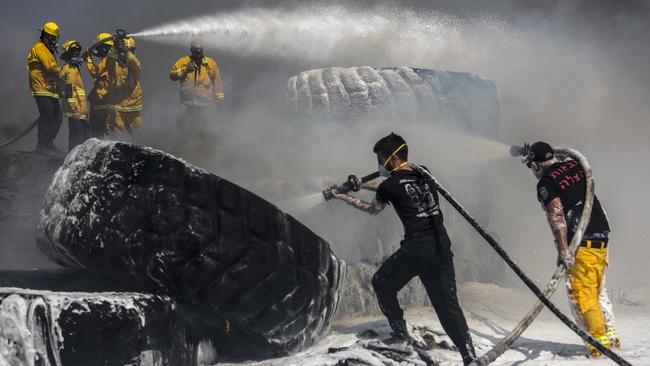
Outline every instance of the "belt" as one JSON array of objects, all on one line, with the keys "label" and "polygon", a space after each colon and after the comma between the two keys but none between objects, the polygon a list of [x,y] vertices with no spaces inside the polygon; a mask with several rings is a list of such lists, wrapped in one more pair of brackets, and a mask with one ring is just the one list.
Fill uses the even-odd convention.
[{"label": "belt", "polygon": [[609,242],[605,241],[598,241],[586,240],[581,243],[580,246],[583,247],[595,249],[603,249],[607,248]]}]

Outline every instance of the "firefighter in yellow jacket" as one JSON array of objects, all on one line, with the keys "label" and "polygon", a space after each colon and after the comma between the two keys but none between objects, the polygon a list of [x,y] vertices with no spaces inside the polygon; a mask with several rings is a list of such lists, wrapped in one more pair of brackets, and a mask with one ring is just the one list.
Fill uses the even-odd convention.
[{"label": "firefighter in yellow jacket", "polygon": [[118,134],[126,131],[131,133],[143,127],[143,122],[140,112],[143,108],[142,101],[142,88],[140,83],[141,63],[134,53],[135,49],[135,42],[133,38],[117,39],[114,46],[111,49],[106,60],[106,70],[108,77],[108,90],[107,101],[108,115],[107,124],[109,133]]},{"label": "firefighter in yellow jacket", "polygon": [[88,122],[88,110],[86,100],[86,95],[79,68],[83,62],[81,55],[82,48],[78,41],[70,40],[63,44],[63,51],[60,57],[66,64],[62,67],[60,85],[61,103],[64,115],[68,118],[69,142],[69,150],[82,143],[90,137],[90,130]]},{"label": "firefighter in yellow jacket", "polygon": [[189,140],[194,141],[193,152],[198,148],[200,153],[209,154],[209,149],[215,138],[214,131],[216,127],[215,118],[217,112],[216,105],[224,102],[224,95],[219,67],[214,59],[204,55],[204,47],[197,41],[192,41],[190,49],[190,55],[185,56],[176,61],[169,72],[170,80],[180,82],[180,101],[185,108],[185,112],[178,122],[179,134],[178,143],[173,149],[178,155],[183,155],[187,146],[184,141]]},{"label": "firefighter in yellow jacket", "polygon": [[33,45],[28,55],[26,64],[29,74],[29,81],[31,94],[35,99],[39,111],[38,126],[38,132],[36,152],[49,155],[61,153],[53,144],[62,123],[62,113],[60,105],[58,88],[61,69],[54,56],[57,52],[57,42],[60,34],[58,25],[53,22],[46,22],[41,29],[40,41]]},{"label": "firefighter in yellow jacket", "polygon": [[[85,61],[87,68],[94,81],[93,87],[88,95],[88,101],[90,105],[89,118],[91,132],[91,136],[100,138],[107,134],[108,129],[107,124],[107,108],[108,80],[108,75],[106,71],[106,59],[111,48],[115,43],[111,40],[95,48],[91,54],[87,52]],[[99,33],[94,40],[97,42],[112,36],[109,33]],[[96,62],[93,57],[97,58]]]},{"label": "firefighter in yellow jacket", "polygon": [[204,55],[203,46],[195,40],[191,45],[191,54],[180,58],[173,66],[169,75],[172,81],[180,81],[180,93],[181,103],[189,108],[198,108],[214,106],[217,101],[223,104],[224,96],[219,68],[215,60]]}]

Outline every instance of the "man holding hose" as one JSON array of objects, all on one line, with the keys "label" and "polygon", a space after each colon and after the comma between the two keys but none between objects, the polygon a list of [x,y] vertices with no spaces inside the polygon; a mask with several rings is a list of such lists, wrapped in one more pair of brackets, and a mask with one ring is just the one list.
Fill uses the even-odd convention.
[{"label": "man holding hose", "polygon": [[[540,141],[533,144],[524,160],[538,180],[537,189],[538,199],[544,209],[553,234],[558,252],[558,265],[563,264],[567,270],[567,290],[572,313],[577,323],[606,347],[620,347],[620,339],[614,328],[614,319],[609,299],[604,285],[608,254],[609,234],[610,229],[607,217],[597,197],[594,197],[593,206],[590,220],[582,241],[574,259],[569,249],[569,244],[578,226],[582,212],[586,189],[585,172],[577,161],[570,159],[563,161],[556,159],[552,148],[549,144]],[[590,345],[586,344],[591,357],[600,357],[600,352]]]},{"label": "man holding hose", "polygon": [[350,195],[333,192],[333,197],[346,202],[356,208],[374,215],[382,211],[389,203],[393,205],[404,226],[405,236],[400,244],[400,248],[383,263],[373,277],[372,283],[381,309],[387,318],[396,338],[411,341],[401,308],[396,295],[413,277],[418,276],[421,280],[444,329],[459,350],[465,364],[471,363],[475,358],[475,351],[466,321],[457,299],[455,275],[450,241],[443,223],[443,217],[433,179],[426,168],[407,163],[408,147],[402,137],[392,133],[376,142],[373,150],[377,157],[380,175],[387,178],[379,184],[375,180],[363,184],[361,188],[376,191],[376,197],[370,204]]}]

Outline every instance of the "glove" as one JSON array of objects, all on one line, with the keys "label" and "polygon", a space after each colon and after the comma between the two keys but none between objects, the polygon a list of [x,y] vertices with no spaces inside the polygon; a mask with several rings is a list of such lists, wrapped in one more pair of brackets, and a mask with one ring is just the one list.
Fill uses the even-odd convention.
[{"label": "glove", "polygon": [[334,184],[332,185],[327,187],[325,191],[330,193],[332,199],[341,199],[341,195],[337,193],[336,192],[339,187],[338,185]]},{"label": "glove", "polygon": [[571,268],[572,268],[575,263],[575,261],[573,257],[570,252],[566,251],[559,254],[558,255],[556,265],[557,263],[557,266],[563,265],[568,272]]}]

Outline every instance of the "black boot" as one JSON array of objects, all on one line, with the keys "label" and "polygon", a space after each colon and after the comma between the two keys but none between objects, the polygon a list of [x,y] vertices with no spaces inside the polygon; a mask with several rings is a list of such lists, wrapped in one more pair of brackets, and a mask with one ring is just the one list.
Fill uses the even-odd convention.
[{"label": "black boot", "polygon": [[400,320],[389,321],[390,326],[392,330],[393,336],[394,338],[407,341],[411,341],[413,340],[409,334],[406,324],[405,320],[402,319]]},{"label": "black boot", "polygon": [[54,157],[57,157],[64,156],[64,153],[59,149],[52,143],[43,143],[39,142],[37,145],[35,152],[36,154]]},{"label": "black boot", "polygon": [[460,350],[464,365],[468,365],[470,364],[477,359],[474,347],[471,336],[470,337],[468,333],[467,342],[464,347],[465,348]]}]

